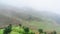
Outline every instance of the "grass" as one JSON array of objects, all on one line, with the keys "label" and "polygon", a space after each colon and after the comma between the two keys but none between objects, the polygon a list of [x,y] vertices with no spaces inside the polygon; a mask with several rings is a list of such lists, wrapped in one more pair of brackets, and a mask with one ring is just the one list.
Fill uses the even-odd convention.
[{"label": "grass", "polygon": [[55,25],[53,20],[49,20],[41,21],[34,21],[36,20],[26,21],[24,19],[23,24],[24,25],[30,27],[32,29],[38,30],[40,28],[44,30],[45,31],[53,31],[56,30],[59,34],[60,30],[60,26],[57,26]]}]

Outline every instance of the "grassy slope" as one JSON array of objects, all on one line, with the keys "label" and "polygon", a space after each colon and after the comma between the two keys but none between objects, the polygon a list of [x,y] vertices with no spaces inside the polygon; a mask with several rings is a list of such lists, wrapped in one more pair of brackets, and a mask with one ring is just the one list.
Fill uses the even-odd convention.
[{"label": "grassy slope", "polygon": [[[37,31],[37,29],[41,28],[45,30],[50,30],[48,31],[56,29],[59,33],[60,32],[60,28],[59,30],[60,26],[57,26],[57,28],[54,24],[53,20],[49,20],[48,18],[48,21],[46,17],[45,19],[42,20],[44,21],[36,21],[36,19],[34,20],[28,21],[20,19],[21,20],[17,19],[20,21],[22,21],[22,24],[25,26],[27,26],[31,28],[32,29],[36,29]],[[1,16],[0,15],[0,17],[1,17]],[[2,15],[2,17],[3,17],[3,16]],[[13,22],[12,21],[12,23],[13,23]],[[5,22],[5,24],[6,24],[6,23]]]},{"label": "grassy slope", "polygon": [[51,20],[39,21],[31,20],[33,21],[23,21],[23,25],[25,25],[31,28],[31,29],[35,29],[36,30],[40,28],[41,28],[45,31],[50,31],[57,30],[55,31],[60,32],[60,28],[59,30],[60,26],[56,25],[53,20]]}]

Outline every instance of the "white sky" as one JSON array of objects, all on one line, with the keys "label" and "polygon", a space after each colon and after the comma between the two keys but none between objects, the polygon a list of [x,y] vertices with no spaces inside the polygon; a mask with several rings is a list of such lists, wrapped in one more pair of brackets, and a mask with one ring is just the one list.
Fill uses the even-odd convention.
[{"label": "white sky", "polygon": [[60,13],[60,0],[0,0],[0,3],[6,4],[18,7],[28,7],[26,6],[39,10],[46,11],[50,11]]}]

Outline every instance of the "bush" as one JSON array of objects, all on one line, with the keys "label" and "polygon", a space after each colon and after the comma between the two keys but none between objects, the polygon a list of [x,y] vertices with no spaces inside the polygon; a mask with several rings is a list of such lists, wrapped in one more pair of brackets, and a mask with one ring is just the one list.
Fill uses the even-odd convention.
[{"label": "bush", "polygon": [[12,25],[10,23],[9,26],[5,28],[3,34],[9,34],[12,30]]},{"label": "bush", "polygon": [[43,33],[43,29],[39,29],[39,31],[38,29],[39,33]]},{"label": "bush", "polygon": [[23,25],[19,24],[20,27]]},{"label": "bush", "polygon": [[45,31],[44,34],[47,34]]},{"label": "bush", "polygon": [[53,34],[57,34],[57,32],[55,31],[53,31]]},{"label": "bush", "polygon": [[24,28],[25,34],[28,34],[29,32],[29,28],[27,27]]}]

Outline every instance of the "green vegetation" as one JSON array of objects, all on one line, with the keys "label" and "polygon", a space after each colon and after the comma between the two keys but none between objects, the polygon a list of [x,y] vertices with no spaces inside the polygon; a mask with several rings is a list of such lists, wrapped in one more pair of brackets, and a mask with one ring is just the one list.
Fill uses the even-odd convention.
[{"label": "green vegetation", "polygon": [[[7,27],[0,29],[0,34],[37,34],[36,32],[35,32],[29,28],[27,27],[25,27],[20,24],[19,25],[19,26],[9,24]],[[57,34],[57,32],[56,31],[50,32],[46,32],[45,30],[45,33],[43,29],[38,29],[38,33],[39,32],[38,34],[46,34],[48,33],[49,34],[49,33],[52,34]]]},{"label": "green vegetation", "polygon": [[53,31],[53,34],[57,34],[57,32],[55,31]]},{"label": "green vegetation", "polygon": [[0,30],[0,34],[34,34],[34,32],[27,27],[23,28],[22,26],[20,27],[21,24],[18,25],[20,26],[12,26],[11,23],[8,27],[1,29]]},{"label": "green vegetation", "polygon": [[43,29],[39,29],[38,32],[39,30],[39,34],[43,33]]},{"label": "green vegetation", "polygon": [[10,24],[9,26],[4,29],[3,34],[9,34],[12,30],[12,25]]},{"label": "green vegetation", "polygon": [[[19,26],[16,26],[15,25],[11,27],[11,26],[8,26],[9,27],[3,28],[3,29],[0,29],[0,34],[8,34],[9,32],[10,34],[36,34],[35,32],[32,32],[32,30],[30,28],[32,27],[36,31],[37,30],[40,34],[46,34],[47,32],[46,31],[50,31],[50,32],[53,31],[52,33],[54,34],[56,34],[56,31],[58,32],[58,31],[60,32],[59,28],[60,29],[60,26],[56,26],[55,21],[51,19],[45,18],[45,17],[40,17],[39,18],[37,16],[34,16],[32,15],[32,16],[29,15],[29,16],[27,16],[25,17],[24,15],[20,17],[19,19],[18,16],[9,17],[2,15],[0,16],[0,19],[1,21],[0,21],[1,23],[0,24],[2,26],[2,25],[4,26],[7,25],[11,23],[11,24],[16,24],[16,23],[19,24]],[[21,24],[18,23],[22,23],[24,25],[22,26]],[[56,31],[53,31],[53,30],[56,30]],[[20,13],[19,16],[20,16]],[[25,26],[27,26],[25,27]],[[28,27],[30,27],[28,28]],[[10,16],[10,15],[9,15]],[[40,29],[39,28],[40,28]],[[38,29],[39,29],[39,30]],[[44,32],[43,32],[44,31]]]}]

